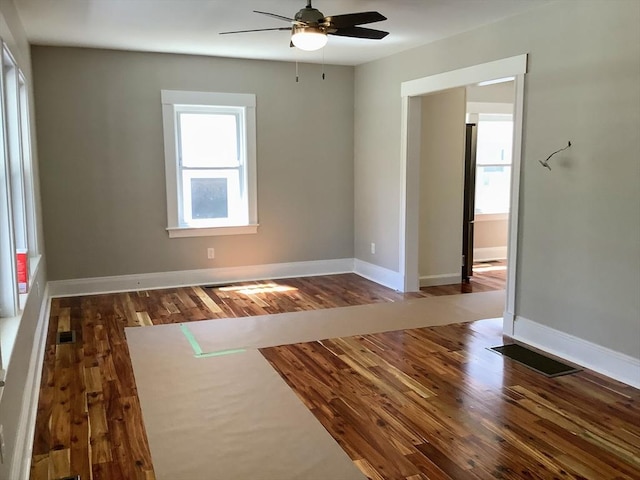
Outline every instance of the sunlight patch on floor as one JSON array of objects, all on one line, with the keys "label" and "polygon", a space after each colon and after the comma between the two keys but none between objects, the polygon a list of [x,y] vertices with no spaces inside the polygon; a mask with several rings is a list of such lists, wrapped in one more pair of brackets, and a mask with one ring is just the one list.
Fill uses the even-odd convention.
[{"label": "sunlight patch on floor", "polygon": [[223,291],[235,292],[241,294],[250,295],[264,293],[276,293],[283,292],[296,291],[297,288],[284,285],[280,285],[276,283],[268,283],[266,284],[246,285],[226,287],[222,287],[218,290]]},{"label": "sunlight patch on floor", "polygon": [[483,264],[473,265],[473,271],[475,272],[482,273],[496,271],[506,271],[508,266],[504,265],[499,265]]}]

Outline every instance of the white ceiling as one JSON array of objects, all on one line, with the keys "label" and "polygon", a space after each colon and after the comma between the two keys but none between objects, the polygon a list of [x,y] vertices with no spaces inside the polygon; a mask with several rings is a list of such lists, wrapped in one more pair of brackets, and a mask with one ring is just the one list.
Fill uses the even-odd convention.
[{"label": "white ceiling", "polygon": [[322,63],[323,59],[327,64],[358,65],[487,24],[545,4],[550,0],[315,0],[312,5],[327,16],[371,10],[382,12],[389,20],[365,26],[390,32],[384,40],[365,40],[331,36],[323,52],[305,52],[289,47],[289,31],[276,31],[227,35],[218,35],[222,31],[279,27],[287,27],[286,22],[251,12],[256,9],[290,17],[305,6],[306,0],[14,0],[30,43],[42,45],[75,46],[244,58]]}]

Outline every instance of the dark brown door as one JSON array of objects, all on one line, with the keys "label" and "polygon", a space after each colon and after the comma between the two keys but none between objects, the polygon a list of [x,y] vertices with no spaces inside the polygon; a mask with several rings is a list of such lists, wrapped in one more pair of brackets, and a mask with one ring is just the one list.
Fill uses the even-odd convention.
[{"label": "dark brown door", "polygon": [[462,281],[468,283],[473,273],[472,269],[473,263],[474,225],[476,160],[476,152],[477,128],[476,124],[466,124],[465,151],[464,201],[463,222]]}]

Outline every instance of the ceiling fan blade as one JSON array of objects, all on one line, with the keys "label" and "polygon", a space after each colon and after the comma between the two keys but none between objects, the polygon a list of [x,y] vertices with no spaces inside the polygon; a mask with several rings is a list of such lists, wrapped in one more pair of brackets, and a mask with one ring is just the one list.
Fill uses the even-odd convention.
[{"label": "ceiling fan blade", "polygon": [[265,15],[281,20],[289,22],[293,22],[296,21],[292,18],[291,18],[268,12],[258,11],[254,10],[253,12]]},{"label": "ceiling fan blade", "polygon": [[257,29],[247,30],[235,31],[219,32],[219,34],[223,35],[227,34],[246,33],[254,32],[269,31],[289,31],[292,29],[289,27],[281,27],[279,28],[275,28]]},{"label": "ceiling fan blade", "polygon": [[387,36],[389,32],[378,30],[366,28],[351,26],[353,27],[340,28],[335,31],[331,31],[327,32],[329,34],[339,36],[359,38],[366,39],[374,39],[378,40],[383,38]]},{"label": "ceiling fan blade", "polygon": [[364,12],[330,16],[325,17],[324,21],[329,23],[330,27],[341,28],[351,27],[357,25],[372,23],[386,20],[387,18],[378,12],[372,11]]}]

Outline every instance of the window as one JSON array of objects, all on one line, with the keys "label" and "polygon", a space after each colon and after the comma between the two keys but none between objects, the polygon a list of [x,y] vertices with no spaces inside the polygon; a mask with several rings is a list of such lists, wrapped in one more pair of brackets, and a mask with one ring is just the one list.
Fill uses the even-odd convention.
[{"label": "window", "polygon": [[31,161],[30,130],[27,99],[28,95],[25,80],[9,50],[3,44],[1,65],[0,134],[0,184],[3,193],[0,198],[0,263],[6,266],[0,275],[0,317],[12,317],[18,315],[25,302],[30,282],[30,274],[28,258],[32,259],[31,265],[35,267],[38,254],[36,242],[37,232],[32,166]]},{"label": "window", "polygon": [[510,198],[511,164],[513,133],[513,124],[512,115],[480,114],[478,123],[476,157],[476,187],[475,214],[500,214],[509,213]]},{"label": "window", "polygon": [[0,341],[0,373],[7,369],[21,320],[21,313],[26,303],[29,289],[38,264],[37,228],[33,169],[31,155],[30,126],[28,101],[28,90],[25,79],[6,45],[2,44],[0,64],[0,267]]},{"label": "window", "polygon": [[255,95],[176,91],[162,90],[162,96],[167,192],[168,231],[170,237],[202,236],[253,233],[257,232],[256,170]]}]

